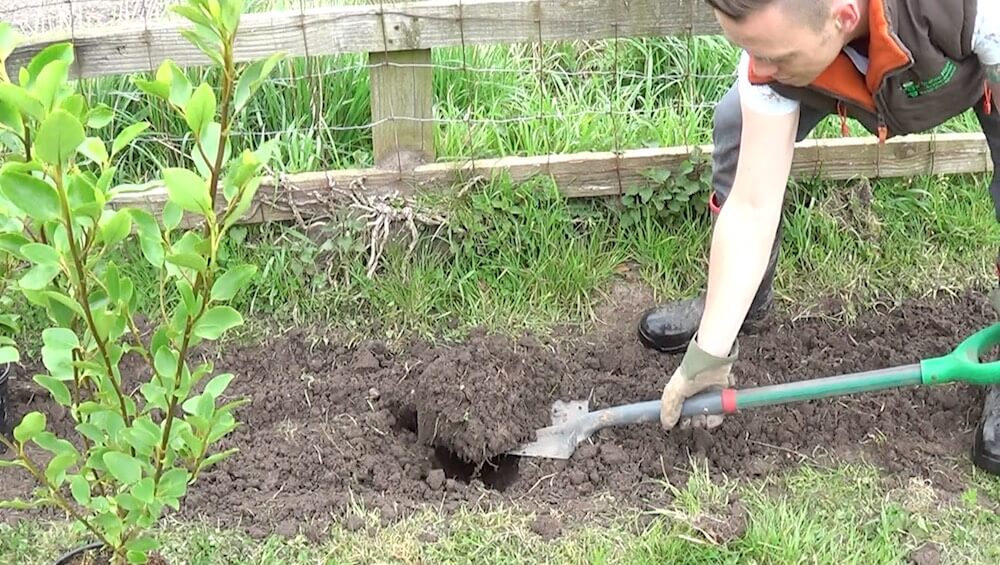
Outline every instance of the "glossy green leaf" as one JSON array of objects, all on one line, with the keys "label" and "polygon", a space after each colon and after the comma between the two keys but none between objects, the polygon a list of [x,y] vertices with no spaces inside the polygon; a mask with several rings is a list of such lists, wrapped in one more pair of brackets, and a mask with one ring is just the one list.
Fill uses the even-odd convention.
[{"label": "glossy green leaf", "polygon": [[45,108],[43,104],[40,100],[25,89],[20,86],[9,83],[0,82],[0,100],[14,107],[19,111],[37,120],[42,120],[45,116]]},{"label": "glossy green leaf", "polygon": [[73,62],[74,59],[72,43],[63,41],[49,45],[33,56],[27,68],[29,80],[24,86],[31,88],[42,71],[45,68],[55,61],[62,61],[68,64]]},{"label": "glossy green leaf", "polygon": [[91,500],[91,495],[90,486],[88,480],[78,473],[70,477],[70,486],[71,492],[76,502],[82,505],[88,505]]},{"label": "glossy green leaf", "polygon": [[204,339],[218,339],[225,331],[243,324],[243,319],[240,313],[234,309],[228,306],[216,306],[207,311],[203,315],[196,323],[193,329],[194,334]]},{"label": "glossy green leaf", "polygon": [[21,172],[7,172],[0,176],[0,192],[13,204],[26,213],[29,217],[43,222],[59,218],[61,211],[58,194],[53,186],[40,179]]},{"label": "glossy green leaf", "polygon": [[19,43],[23,40],[23,36],[8,22],[0,22],[0,67],[16,48]]},{"label": "glossy green leaf", "polygon": [[255,265],[247,264],[243,264],[231,268],[216,280],[212,287],[210,296],[212,300],[222,301],[231,299],[250,282],[258,270]]},{"label": "glossy green leaf", "polygon": [[77,456],[69,454],[60,454],[52,458],[46,467],[45,474],[46,478],[53,484],[58,487],[64,482],[66,472],[70,467],[76,463]]},{"label": "glossy green leaf", "polygon": [[146,260],[155,267],[162,267],[164,260],[164,252],[163,243],[159,226],[154,217],[148,211],[137,209],[131,209],[130,211],[137,229],[140,243],[140,247]]},{"label": "glossy green leaf", "polygon": [[70,405],[72,401],[71,393],[64,382],[47,375],[35,375],[33,378],[34,381],[46,389],[58,403],[64,406]]},{"label": "glossy green leaf", "polygon": [[160,81],[150,80],[139,78],[133,78],[133,82],[140,90],[149,95],[167,101],[170,97],[170,86]]},{"label": "glossy green leaf", "polygon": [[46,426],[46,416],[42,413],[37,411],[26,414],[22,419],[20,424],[15,427],[13,434],[16,440],[23,443],[29,441],[44,430]]},{"label": "glossy green leaf", "polygon": [[172,230],[179,226],[183,218],[183,209],[174,202],[168,200],[164,205],[162,213],[163,224],[165,229]]},{"label": "glossy green leaf", "polygon": [[157,488],[157,496],[179,498],[185,496],[190,475],[186,469],[180,468],[173,468],[163,473]]},{"label": "glossy green leaf", "polygon": [[78,147],[83,143],[86,138],[82,125],[78,119],[64,110],[59,109],[52,112],[44,121],[38,131],[35,141],[35,150],[38,157],[49,164],[56,165],[66,165],[74,156]]},{"label": "glossy green leaf", "polygon": [[59,266],[60,261],[60,257],[58,252],[50,245],[39,243],[30,243],[23,246],[20,251],[25,258],[37,264],[47,264]]},{"label": "glossy green leaf", "polygon": [[35,80],[30,90],[41,103],[46,110],[52,110],[56,105],[59,100],[60,92],[65,85],[68,76],[69,62],[65,60],[55,60],[46,65],[40,72],[38,76]]},{"label": "glossy green leaf", "polygon": [[207,383],[204,390],[204,393],[216,399],[222,395],[236,376],[231,373],[225,373],[216,376]]},{"label": "glossy green leaf", "polygon": [[97,105],[88,112],[86,119],[87,127],[95,129],[101,129],[110,124],[114,117],[114,112],[112,108],[107,105],[102,103]]},{"label": "glossy green leaf", "polygon": [[113,142],[112,148],[111,157],[115,156],[123,150],[130,144],[147,130],[149,129],[150,125],[148,122],[138,122],[127,127],[118,134]]},{"label": "glossy green leaf", "polygon": [[206,126],[214,120],[216,109],[216,100],[214,92],[209,84],[203,82],[195,90],[185,106],[185,120],[189,127],[191,132],[195,134],[196,139],[200,139],[204,133]]},{"label": "glossy green leaf", "polygon": [[15,347],[9,346],[0,346],[0,364],[15,363],[20,361],[19,351]]},{"label": "glossy green leaf", "polygon": [[23,276],[18,281],[21,287],[28,290],[41,290],[47,286],[60,272],[60,267],[56,265],[50,265],[44,264],[42,265],[36,265],[27,270]]},{"label": "glossy green leaf", "polygon": [[99,223],[99,233],[100,239],[108,248],[113,247],[128,237],[131,232],[132,226],[132,216],[128,209],[121,209],[113,213],[104,216]]},{"label": "glossy green leaf", "polygon": [[139,481],[142,474],[142,467],[140,462],[135,458],[124,453],[116,452],[108,452],[103,455],[102,459],[108,470],[117,480],[124,484],[131,485]]},{"label": "glossy green leaf", "polygon": [[107,166],[110,157],[105,144],[99,137],[89,137],[78,147],[78,151],[87,158],[102,167]]},{"label": "glossy green leaf", "polygon": [[170,200],[186,211],[203,214],[207,214],[211,207],[210,196],[207,183],[204,179],[193,172],[183,168],[169,168],[162,171]]},{"label": "glossy green leaf", "polygon": [[23,139],[24,136],[24,126],[21,112],[13,105],[0,99],[0,129],[5,128],[13,132]]},{"label": "glossy green leaf", "polygon": [[45,329],[42,333],[43,345],[41,349],[43,364],[55,379],[62,381],[71,381],[74,375],[73,364],[73,350],[80,348],[79,338],[71,329],[54,327]]},{"label": "glossy green leaf", "polygon": [[172,253],[165,258],[170,263],[182,267],[192,269],[200,273],[204,272],[207,268],[207,263],[204,257],[194,253]]},{"label": "glossy green leaf", "polygon": [[234,97],[234,112],[239,114],[246,105],[263,82],[271,73],[277,64],[285,55],[281,53],[276,53],[265,59],[256,61],[248,65],[241,74],[237,82]]}]

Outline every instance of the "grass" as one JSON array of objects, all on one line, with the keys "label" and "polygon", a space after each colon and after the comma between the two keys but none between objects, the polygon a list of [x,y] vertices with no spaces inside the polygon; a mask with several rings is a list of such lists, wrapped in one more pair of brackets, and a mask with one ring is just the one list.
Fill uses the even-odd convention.
[{"label": "grass", "polygon": [[[860,464],[831,469],[804,467],[788,474],[750,483],[710,481],[703,472],[695,472],[682,490],[665,485],[673,494],[670,504],[644,511],[619,510],[578,520],[557,515],[562,530],[554,540],[534,534],[531,523],[539,516],[510,508],[484,512],[465,511],[446,519],[429,510],[384,527],[375,512],[364,514],[364,528],[352,533],[337,523],[316,542],[299,535],[250,539],[241,533],[194,522],[168,522],[163,529],[165,556],[173,563],[286,563],[291,565],[321,563],[663,563],[900,563],[924,544],[932,544],[944,563],[995,563],[1000,556],[1000,544],[995,535],[1000,522],[995,510],[1000,503],[1000,482],[990,482],[977,475],[961,497],[949,497],[921,483],[890,484],[880,478],[877,470]],[[14,526],[0,525],[0,553],[17,564],[45,563],[81,539],[64,523],[20,523]],[[734,527],[738,518],[744,520],[745,528]]]}]

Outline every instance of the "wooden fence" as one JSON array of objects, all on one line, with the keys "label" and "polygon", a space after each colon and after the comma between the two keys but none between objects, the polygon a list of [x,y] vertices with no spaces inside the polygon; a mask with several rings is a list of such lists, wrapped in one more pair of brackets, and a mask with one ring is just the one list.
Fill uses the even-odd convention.
[{"label": "wooden fence", "polygon": [[[374,169],[313,172],[266,180],[246,222],[271,221],[325,214],[338,202],[340,191],[362,187],[368,195],[442,189],[478,177],[489,178],[502,171],[519,180],[540,174],[550,175],[567,197],[614,195],[644,180],[643,173],[653,168],[674,168],[686,160],[695,149],[710,155],[712,146],[681,147],[437,162],[434,145],[431,49],[465,45],[719,34],[715,19],[704,0],[429,0],[391,4],[330,7],[244,15],[235,55],[240,62],[254,61],[281,50],[294,58],[366,52],[370,60]],[[806,140],[797,145],[792,172],[795,177],[845,179],[857,176],[884,177],[983,172],[993,169],[982,133],[913,135],[895,138],[880,146],[874,137]],[[208,60],[180,35],[180,22],[152,21],[76,31],[72,37],[60,32],[33,37],[10,56],[7,67],[11,77],[47,44],[72,40],[76,50],[76,62],[71,70],[74,77],[92,77],[154,70],[167,57],[183,67],[208,64]],[[156,211],[166,199],[161,187],[132,196],[122,204],[146,206]]]}]

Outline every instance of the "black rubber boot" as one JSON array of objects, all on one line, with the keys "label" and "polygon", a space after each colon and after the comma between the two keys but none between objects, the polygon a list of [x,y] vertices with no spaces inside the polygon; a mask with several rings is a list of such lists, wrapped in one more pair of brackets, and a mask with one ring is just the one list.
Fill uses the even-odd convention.
[{"label": "black rubber boot", "polygon": [[[702,317],[705,299],[704,294],[695,298],[676,301],[646,310],[640,318],[638,325],[638,337],[644,346],[666,353],[678,353],[684,351],[696,332]],[[773,285],[775,262],[770,265],[765,274],[763,282],[753,300],[741,329],[742,334],[751,334],[757,331],[760,323],[764,321],[771,308],[773,301]]]},{"label": "black rubber boot", "polygon": [[1000,385],[990,385],[984,402],[983,411],[975,435],[972,452],[972,460],[975,465],[988,473],[1000,476]]}]

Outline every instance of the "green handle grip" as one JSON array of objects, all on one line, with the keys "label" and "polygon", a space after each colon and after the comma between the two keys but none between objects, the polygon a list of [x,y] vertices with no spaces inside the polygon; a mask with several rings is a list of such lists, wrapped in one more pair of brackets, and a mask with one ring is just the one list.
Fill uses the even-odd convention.
[{"label": "green handle grip", "polygon": [[979,385],[1000,384],[1000,359],[983,363],[983,358],[991,349],[1000,345],[1000,323],[997,323],[970,336],[962,342],[950,354],[921,361],[922,382],[927,385],[940,384],[959,381]]},{"label": "green handle grip", "polygon": [[952,382],[964,382],[977,385],[1000,384],[1000,359],[987,362],[983,360],[990,350],[1000,345],[1000,322],[967,337],[951,353],[938,357],[926,359],[914,364],[862,372],[745,389],[728,389],[713,393],[719,397],[718,406],[704,413],[730,413],[749,408],[829,397],[917,385],[934,385]]}]

